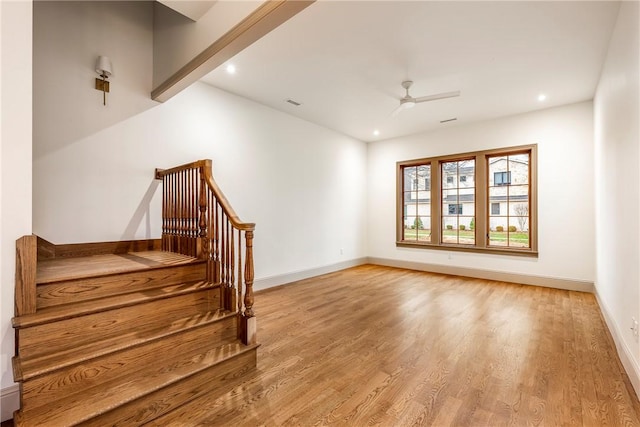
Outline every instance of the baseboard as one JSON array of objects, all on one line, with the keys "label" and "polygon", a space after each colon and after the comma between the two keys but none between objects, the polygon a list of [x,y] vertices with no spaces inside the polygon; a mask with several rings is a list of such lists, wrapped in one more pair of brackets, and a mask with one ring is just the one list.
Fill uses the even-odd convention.
[{"label": "baseboard", "polygon": [[15,384],[11,386],[0,390],[0,421],[5,421],[13,418],[14,411],[18,410],[20,405],[19,400],[19,386]]},{"label": "baseboard", "polygon": [[374,257],[368,257],[368,263],[373,264],[429,272],[461,276],[529,285],[539,286],[559,289],[594,293],[594,282],[522,274],[472,268],[433,264]]},{"label": "baseboard", "polygon": [[601,312],[615,344],[618,355],[634,389],[637,397],[640,396],[640,367],[633,357],[633,352],[622,338],[622,331],[617,323],[611,315],[608,307],[600,297],[596,288],[595,295]]},{"label": "baseboard", "polygon": [[368,263],[368,258],[363,257],[328,265],[311,269],[298,271],[259,279],[255,280],[254,285],[254,290],[258,291],[313,277],[341,270],[348,268],[366,264]]}]

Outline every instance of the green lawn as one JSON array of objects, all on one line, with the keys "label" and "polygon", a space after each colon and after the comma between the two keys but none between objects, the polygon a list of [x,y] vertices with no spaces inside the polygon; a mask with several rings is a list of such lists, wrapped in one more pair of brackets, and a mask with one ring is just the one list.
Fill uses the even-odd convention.
[{"label": "green lawn", "polygon": [[[522,247],[529,247],[529,233],[520,231],[512,232],[499,232],[491,231],[489,234],[491,244],[498,246],[507,246],[507,238],[509,241],[509,246]],[[447,238],[455,239],[457,235],[461,243],[473,243],[475,235],[474,230],[460,230],[459,232],[455,230],[443,230],[443,238],[446,242]],[[428,240],[431,234],[431,230],[422,229],[418,230],[414,229],[404,228],[404,236],[405,240]]]}]

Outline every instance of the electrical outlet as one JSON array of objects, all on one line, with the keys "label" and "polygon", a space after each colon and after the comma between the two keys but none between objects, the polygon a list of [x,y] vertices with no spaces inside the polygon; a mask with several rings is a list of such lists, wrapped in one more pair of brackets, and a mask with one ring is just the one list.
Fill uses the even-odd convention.
[{"label": "electrical outlet", "polygon": [[636,340],[638,340],[639,334],[639,324],[638,319],[637,321],[635,317],[632,317],[631,320],[631,329]]},{"label": "electrical outlet", "polygon": [[343,255],[344,251],[343,248],[340,248],[340,255]]}]

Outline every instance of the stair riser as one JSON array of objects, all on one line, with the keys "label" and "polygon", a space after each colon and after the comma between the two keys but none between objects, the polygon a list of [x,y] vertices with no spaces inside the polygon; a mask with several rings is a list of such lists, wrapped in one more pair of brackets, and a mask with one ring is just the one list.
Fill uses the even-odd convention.
[{"label": "stair riser", "polygon": [[[256,367],[256,358],[257,348],[250,351],[216,365],[206,370],[190,376],[176,383],[149,394],[107,413],[79,425],[85,427],[121,426],[126,427],[147,423],[164,415],[184,404],[203,395],[211,394],[212,399],[218,397],[216,392],[226,384],[233,381]],[[161,421],[159,425],[164,425]]]},{"label": "stair riser", "polygon": [[102,277],[94,277],[37,285],[37,309],[41,308],[110,296],[163,286],[204,279],[206,274],[206,264],[202,263],[194,264],[115,274]]},{"label": "stair riser", "polygon": [[203,287],[201,291],[178,296],[82,316],[24,328],[17,331],[19,344],[18,353],[22,358],[33,357],[43,353],[48,354],[72,347],[120,336],[125,336],[133,332],[138,336],[152,329],[157,328],[157,323],[164,324],[179,319],[218,309],[220,305],[220,292],[218,287],[212,288]]},{"label": "stair riser", "polygon": [[[89,412],[91,408],[86,408],[88,402],[93,402],[92,393],[99,393],[102,387],[109,387],[109,382],[114,381],[124,382],[136,376],[141,371],[150,367],[156,367],[163,373],[180,367],[174,366],[163,366],[163,361],[182,356],[187,358],[189,354],[201,352],[205,348],[213,349],[234,338],[236,334],[236,317],[230,317],[214,323],[142,345],[100,357],[87,362],[69,367],[23,382],[22,410],[25,414],[62,396],[77,395],[75,410],[84,410]],[[73,409],[68,406],[56,409],[61,412]],[[54,417],[56,413],[50,413],[47,418]],[[141,387],[145,379],[140,377]]]}]

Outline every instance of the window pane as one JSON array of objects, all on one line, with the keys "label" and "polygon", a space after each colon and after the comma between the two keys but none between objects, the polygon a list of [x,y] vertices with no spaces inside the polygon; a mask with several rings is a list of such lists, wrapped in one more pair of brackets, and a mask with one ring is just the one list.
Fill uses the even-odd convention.
[{"label": "window pane", "polygon": [[529,204],[526,202],[518,202],[514,203],[510,203],[509,205],[510,209],[509,215],[512,216],[517,216],[519,217],[528,218],[529,214]]},{"label": "window pane", "polygon": [[415,191],[406,191],[408,192],[404,192],[404,204],[406,205],[411,204],[415,204],[417,199],[417,192]]},{"label": "window pane", "polygon": [[528,184],[529,178],[529,154],[521,154],[509,156],[509,169],[512,175],[512,185]]},{"label": "window pane", "polygon": [[442,190],[442,200],[443,204],[454,203],[458,203],[458,192],[457,188],[452,190]]},{"label": "window pane", "polygon": [[489,177],[488,186],[489,184],[488,202],[491,206],[488,228],[489,226],[489,246],[530,247],[529,230],[529,161],[530,157],[529,153],[515,155],[488,157]]},{"label": "window pane", "polygon": [[475,200],[475,189],[473,188],[462,188],[458,190],[458,197],[459,203],[473,203]]},{"label": "window pane", "polygon": [[528,185],[512,185],[509,189],[509,201],[514,202],[519,201],[524,202],[528,201],[528,194],[529,190]]},{"label": "window pane", "polygon": [[442,162],[442,180],[443,188],[458,188],[458,162]]},{"label": "window pane", "polygon": [[[510,217],[509,220],[510,227],[509,228],[509,246],[516,247],[529,247],[528,218],[524,217]],[[524,228],[527,231],[523,231]]]},{"label": "window pane", "polygon": [[489,232],[489,244],[495,246],[507,246],[508,242],[507,235],[507,219],[503,217],[490,217],[489,222],[490,231]]},{"label": "window pane", "polygon": [[458,243],[457,233],[458,225],[458,219],[455,215],[451,217],[447,217],[443,218],[442,243]]},{"label": "window pane", "polygon": [[494,203],[497,202],[507,202],[507,188],[505,187],[493,187],[489,189],[489,194],[490,202]]},{"label": "window pane", "polygon": [[430,170],[430,164],[411,166],[405,167],[402,174],[403,178],[403,222],[402,226],[403,230],[403,240],[414,241],[430,241],[430,218],[431,212],[430,197],[431,199],[430,186],[431,177]]},{"label": "window pane", "polygon": [[431,216],[420,216],[419,219],[418,224],[420,228],[417,229],[417,239],[420,241],[431,241],[431,230],[430,232]]},{"label": "window pane", "polygon": [[403,240],[417,240],[417,232],[414,226],[416,220],[416,216],[405,216],[404,221]]},{"label": "window pane", "polygon": [[474,185],[475,167],[475,159],[441,162],[442,186],[442,209],[441,213],[442,235],[441,243],[475,245],[475,234],[473,230],[475,221],[475,189]]},{"label": "window pane", "polygon": [[415,180],[417,177],[417,172],[415,167],[406,167],[404,168],[403,179],[404,182],[403,187],[404,191],[410,191],[415,189],[414,182],[415,184]]},{"label": "window pane", "polygon": [[473,216],[460,216],[458,219],[458,243],[463,244],[468,244],[472,245],[475,244],[475,231],[473,231],[474,227],[472,225],[475,219]]}]

